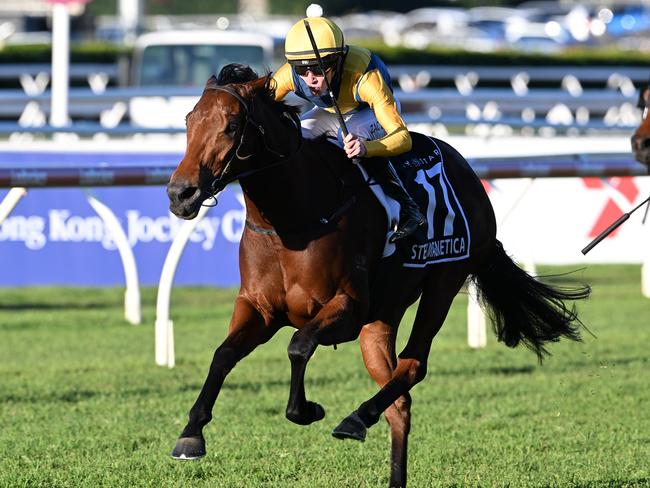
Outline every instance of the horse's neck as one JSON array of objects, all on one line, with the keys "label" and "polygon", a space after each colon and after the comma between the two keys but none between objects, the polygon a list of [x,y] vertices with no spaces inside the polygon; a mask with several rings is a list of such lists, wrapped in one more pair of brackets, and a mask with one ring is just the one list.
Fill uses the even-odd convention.
[{"label": "horse's neck", "polygon": [[299,151],[288,161],[241,181],[242,187],[247,198],[248,219],[260,225],[266,223],[279,230],[283,229],[296,231],[316,225],[322,217],[327,218],[343,204],[346,197],[340,175],[350,179],[350,170],[344,167],[341,155],[336,153],[336,149],[323,142],[304,141]]}]

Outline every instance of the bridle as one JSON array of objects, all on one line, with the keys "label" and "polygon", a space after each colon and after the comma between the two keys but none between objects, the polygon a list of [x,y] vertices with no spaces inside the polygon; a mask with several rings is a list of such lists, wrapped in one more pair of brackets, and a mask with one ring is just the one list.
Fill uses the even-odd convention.
[{"label": "bridle", "polygon": [[[210,185],[210,198],[214,198],[214,203],[210,204],[203,203],[203,206],[217,206],[217,195],[230,183],[239,179],[244,178],[283,164],[291,160],[300,150],[302,143],[302,137],[300,119],[294,111],[288,111],[283,113],[294,125],[299,133],[299,143],[296,149],[290,154],[283,154],[271,148],[268,144],[265,130],[262,124],[255,120],[251,114],[252,110],[249,102],[230,86],[212,86],[210,89],[226,92],[236,99],[245,112],[245,119],[240,130],[239,141],[233,148],[222,172],[219,177],[215,177]],[[246,132],[246,127],[250,124],[261,134],[265,150],[277,157],[275,161],[262,167],[252,169],[230,176],[228,173],[234,160],[244,161],[250,158],[254,154],[241,155],[240,150],[244,142],[244,136]],[[356,201],[356,197],[354,195],[347,200],[327,218],[323,217],[319,218],[315,225],[320,229],[329,227],[341,218]],[[258,227],[246,220],[246,225],[252,230],[259,233],[276,236],[277,232],[273,229],[266,229]]]},{"label": "bridle", "polygon": [[[290,154],[284,154],[275,150],[269,146],[266,137],[264,126],[252,117],[250,103],[235,90],[227,85],[225,86],[213,86],[210,89],[226,92],[235,98],[243,109],[245,114],[245,118],[243,123],[239,132],[239,142],[234,145],[232,150],[223,170],[219,176],[214,178],[210,185],[210,197],[214,198],[215,202],[209,206],[216,206],[216,195],[222,191],[228,184],[241,178],[247,177],[287,162],[299,151],[302,140],[300,136],[300,143],[294,152]],[[262,167],[255,168],[232,175],[228,174],[234,160],[244,161],[250,158],[254,154],[241,155],[240,150],[244,142],[244,136],[248,125],[252,125],[261,135],[265,150],[278,158],[275,161]],[[285,112],[284,115],[288,117],[299,131],[300,125],[300,121],[294,112]]]}]

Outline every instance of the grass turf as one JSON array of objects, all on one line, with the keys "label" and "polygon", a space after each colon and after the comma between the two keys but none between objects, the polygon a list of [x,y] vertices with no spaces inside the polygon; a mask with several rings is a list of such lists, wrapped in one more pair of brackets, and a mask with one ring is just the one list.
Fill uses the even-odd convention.
[{"label": "grass turf", "polygon": [[[173,293],[172,315],[175,321],[177,368],[170,370],[153,366],[154,289],[143,289],[143,325],[135,328],[122,321],[122,289],[31,288],[0,291],[0,486],[217,487],[375,487],[389,484],[389,433],[384,420],[371,429],[365,444],[331,438],[331,428],[377,390],[362,364],[358,342],[318,349],[307,370],[307,397],[324,405],[327,418],[309,427],[296,426],[283,418],[289,386],[289,363],[285,352],[292,330],[285,329],[243,361],[230,373],[215,407],[213,421],[205,429],[208,454],[201,462],[175,462],[168,456],[205,377],[214,350],[224,336],[236,291],[205,288],[176,288]],[[648,384],[650,301],[640,295],[639,266],[591,266],[577,276],[593,286],[592,299],[578,306],[582,318],[596,337],[585,334],[585,342],[550,345],[553,355],[540,367],[534,355],[525,349],[509,350],[489,336],[487,349],[473,351],[466,346],[466,297],[459,294],[445,325],[433,345],[426,379],[413,390],[413,413],[409,452],[409,485],[415,487],[445,486],[518,487],[601,487],[650,486],[650,389]],[[412,308],[401,325],[400,344],[407,336],[413,316]],[[565,268],[544,268],[542,272],[562,272]]]}]

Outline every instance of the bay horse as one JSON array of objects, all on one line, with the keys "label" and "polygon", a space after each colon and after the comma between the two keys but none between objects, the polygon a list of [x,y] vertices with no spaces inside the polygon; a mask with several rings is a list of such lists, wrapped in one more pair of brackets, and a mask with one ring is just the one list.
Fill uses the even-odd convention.
[{"label": "bay horse", "polygon": [[[386,214],[361,174],[340,148],[322,138],[302,139],[296,109],[275,99],[269,76],[258,78],[240,66],[227,66],[217,78],[211,77],[194,109],[187,116],[187,145],[185,155],[172,175],[167,188],[171,212],[184,219],[194,219],[204,201],[218,194],[228,182],[239,180],[245,200],[246,220],[240,246],[241,285],[225,340],[215,351],[206,379],[171,456],[177,459],[197,459],[207,454],[202,428],[211,421],[213,408],[227,374],[243,358],[285,326],[297,328],[287,348],[292,374],[285,417],[299,425],[308,425],[325,417],[324,407],[307,399],[304,382],[307,365],[316,348],[359,339],[366,368],[381,389],[332,431],[335,437],[364,440],[367,430],[384,414],[390,426],[392,442],[390,486],[405,486],[407,478],[407,445],[410,426],[411,388],[425,377],[430,344],[442,326],[453,299],[470,276],[493,313],[496,336],[509,347],[525,344],[541,358],[546,354],[545,344],[564,338],[579,340],[580,320],[562,301],[587,298],[589,289],[559,290],[530,277],[511,260],[496,237],[495,215],[482,184],[463,157],[453,147],[437,139],[447,174],[466,213],[472,239],[468,258],[419,268],[404,268],[397,253],[382,259],[382,251],[388,229]],[[397,357],[394,341],[404,312],[420,297],[419,305],[406,348]]]},{"label": "bay horse", "polygon": [[642,111],[642,120],[640,125],[632,136],[631,140],[632,150],[636,160],[648,167],[650,171],[650,81],[640,89],[639,97],[637,105]]}]

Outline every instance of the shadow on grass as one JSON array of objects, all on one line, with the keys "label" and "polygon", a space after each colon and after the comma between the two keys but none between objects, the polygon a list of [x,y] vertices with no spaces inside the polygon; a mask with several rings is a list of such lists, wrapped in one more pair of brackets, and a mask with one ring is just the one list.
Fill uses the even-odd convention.
[{"label": "shadow on grass", "polygon": [[[234,381],[228,382],[228,380],[222,385],[222,390],[237,391],[244,391],[248,392],[259,393],[262,388],[269,389],[280,387],[289,391],[290,383],[288,379],[281,380],[261,381],[257,382],[241,381]],[[305,386],[321,386],[336,385],[341,383],[341,379],[333,376],[326,377],[321,376],[313,378],[305,378]],[[183,384],[179,386],[178,391],[183,392],[191,391],[198,392],[204,384],[196,382]]]},{"label": "shadow on grass", "polygon": [[[288,388],[288,381],[276,381],[254,382],[229,382],[226,380],[221,389],[223,391],[242,391],[246,392],[259,393],[262,388],[273,388],[282,386]],[[203,385],[202,383],[193,383],[191,384],[187,384],[181,385],[177,390],[181,392],[199,392]]]},{"label": "shadow on grass", "polygon": [[517,367],[499,367],[487,368],[486,372],[490,374],[508,376],[524,374],[529,374],[535,371],[536,367],[529,365],[525,366]]},{"label": "shadow on grass", "polygon": [[[150,388],[135,388],[105,391],[99,390],[77,390],[54,392],[42,392],[34,391],[21,394],[9,393],[0,396],[0,403],[61,403],[74,404],[96,398],[108,397],[115,399],[135,397],[140,398],[165,395],[168,393],[158,388]],[[195,385],[198,392],[200,385]]]},{"label": "shadow on grass", "polygon": [[49,393],[40,395],[36,392],[30,392],[23,395],[9,394],[0,396],[0,403],[56,403],[56,402],[73,404],[90,399],[91,398],[102,395],[100,392],[87,390],[80,390],[76,391],[72,391]]},{"label": "shadow on grass", "polygon": [[[463,377],[467,376],[488,375],[513,376],[518,375],[531,374],[536,371],[544,371],[545,366],[529,365],[514,367],[516,366],[478,368],[472,368],[453,370],[433,370],[429,373],[434,376]],[[650,361],[648,357],[637,356],[635,357],[625,357],[600,359],[586,358],[582,361],[578,360],[571,360],[565,361],[561,364],[555,364],[552,369],[556,372],[560,372],[609,367],[625,366],[636,363],[646,363]]]},{"label": "shadow on grass", "polygon": [[514,375],[532,374],[538,367],[531,365],[517,367],[511,366],[470,369],[448,370],[436,370],[431,372],[432,375],[437,376],[465,376],[488,375],[515,376]]}]

